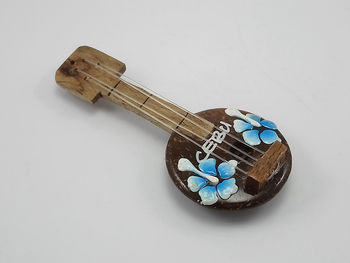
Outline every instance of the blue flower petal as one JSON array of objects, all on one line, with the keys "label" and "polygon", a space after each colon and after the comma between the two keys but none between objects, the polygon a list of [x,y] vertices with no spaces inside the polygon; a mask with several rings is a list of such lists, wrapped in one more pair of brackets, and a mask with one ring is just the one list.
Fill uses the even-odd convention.
[{"label": "blue flower petal", "polygon": [[234,120],[234,128],[236,132],[240,133],[246,130],[252,129],[253,127],[253,125],[244,121],[240,120]]},{"label": "blue flower petal", "polygon": [[261,124],[262,125],[267,128],[275,130],[276,128],[277,130],[277,128],[276,124],[271,121],[267,120],[264,120],[260,122]]},{"label": "blue flower petal", "polygon": [[235,172],[235,168],[227,162],[222,162],[218,167],[218,171],[221,178],[226,179],[232,176]]},{"label": "blue flower petal", "polygon": [[216,159],[212,158],[210,158],[208,159],[203,161],[199,164],[199,168],[203,173],[211,175],[216,175],[216,170],[215,165],[216,167]]},{"label": "blue flower petal", "polygon": [[259,133],[259,131],[257,130],[251,130],[243,132],[243,138],[245,142],[251,145],[259,145],[261,142],[258,135]]},{"label": "blue flower petal", "polygon": [[246,114],[246,116],[260,123],[261,117],[253,114]]},{"label": "blue flower petal", "polygon": [[235,185],[235,180],[234,178],[230,178],[232,179],[225,180],[217,185],[217,191],[220,197],[225,200],[229,198],[230,198],[230,196],[238,191],[238,188],[236,184]]},{"label": "blue flower petal", "polygon": [[200,198],[201,197],[202,202],[200,202],[204,205],[211,205],[217,202],[218,200],[218,198],[216,194],[216,187],[214,186],[207,186],[203,188],[199,191]]},{"label": "blue flower petal", "polygon": [[189,189],[193,192],[195,192],[199,191],[202,187],[206,185],[206,180],[204,178],[196,176],[190,176],[187,180],[188,185]]},{"label": "blue flower petal", "polygon": [[282,141],[281,140],[278,136],[276,132],[272,130],[264,130],[260,135],[261,140],[265,143],[267,144],[271,144],[278,140],[278,141]]}]

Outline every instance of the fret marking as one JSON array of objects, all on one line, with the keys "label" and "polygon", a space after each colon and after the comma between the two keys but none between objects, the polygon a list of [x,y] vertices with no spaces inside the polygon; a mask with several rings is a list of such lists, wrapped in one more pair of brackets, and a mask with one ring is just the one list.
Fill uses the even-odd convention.
[{"label": "fret marking", "polygon": [[148,100],[153,94],[150,94],[146,99],[140,106],[141,109],[142,107]]},{"label": "fret marking", "polygon": [[120,82],[121,81],[119,78],[119,80],[109,92],[107,95],[108,96],[110,96],[113,92],[114,90]]},{"label": "fret marking", "polygon": [[176,127],[175,129],[179,129],[178,128],[183,122],[186,118],[189,113],[187,111],[184,117],[179,123]]}]

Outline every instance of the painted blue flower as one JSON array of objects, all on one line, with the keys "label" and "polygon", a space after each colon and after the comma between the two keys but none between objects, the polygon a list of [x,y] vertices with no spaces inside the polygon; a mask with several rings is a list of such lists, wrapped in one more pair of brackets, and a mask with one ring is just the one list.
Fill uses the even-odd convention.
[{"label": "painted blue flower", "polygon": [[237,165],[237,161],[233,160],[226,162],[222,162],[216,170],[216,160],[212,158],[202,161],[199,165],[199,170],[196,169],[188,159],[181,158],[178,163],[178,169],[181,171],[190,171],[198,175],[198,176],[193,175],[189,177],[187,181],[189,189],[193,192],[198,192],[201,199],[201,204],[206,205],[211,205],[217,202],[219,197],[225,200],[229,199],[232,195],[238,191],[235,178],[232,177],[235,173],[235,168]]},{"label": "painted blue flower", "polygon": [[281,141],[276,132],[277,127],[272,121],[266,120],[261,120],[261,117],[251,114],[246,114],[246,118],[247,117],[256,121],[261,125],[261,127],[257,127],[248,122],[238,119],[234,120],[234,128],[236,132],[241,133],[243,132],[242,136],[245,142],[251,145],[259,145],[262,141],[266,144],[271,144],[277,141]]}]

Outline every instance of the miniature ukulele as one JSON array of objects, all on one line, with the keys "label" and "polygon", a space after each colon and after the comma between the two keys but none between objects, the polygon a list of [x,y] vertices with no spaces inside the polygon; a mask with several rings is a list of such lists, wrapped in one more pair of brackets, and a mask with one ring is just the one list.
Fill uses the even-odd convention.
[{"label": "miniature ukulele", "polygon": [[101,97],[111,101],[137,114],[150,121],[159,127],[171,133],[166,150],[166,164],[170,175],[176,186],[188,197],[201,205],[215,208],[238,209],[256,206],[269,200],[277,194],[287,180],[291,170],[292,161],[290,149],[286,141],[273,122],[242,110],[227,108],[212,109],[193,114],[177,105],[161,97],[130,80],[123,75],[126,69],[125,64],[91,47],[81,46],[60,66],[56,73],[56,81],[65,88],[89,102],[94,103]]}]

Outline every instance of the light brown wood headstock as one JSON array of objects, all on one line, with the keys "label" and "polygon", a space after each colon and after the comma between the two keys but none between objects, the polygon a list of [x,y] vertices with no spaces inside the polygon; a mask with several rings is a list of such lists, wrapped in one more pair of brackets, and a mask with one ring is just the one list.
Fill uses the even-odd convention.
[{"label": "light brown wood headstock", "polygon": [[[81,46],[74,51],[59,68],[56,72],[56,82],[76,95],[92,103],[95,103],[104,91],[98,83],[93,81],[88,80],[87,73],[95,79],[101,80],[108,85],[114,87],[118,82],[120,75],[125,72],[126,68],[124,63],[93,48],[86,46]],[[79,73],[81,72],[86,72],[86,74]]]}]

